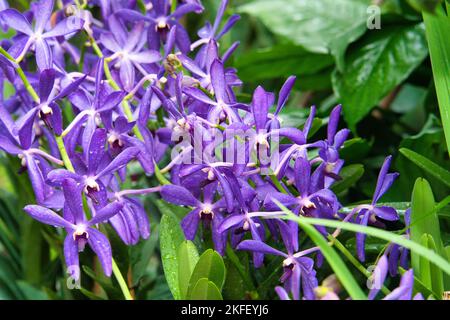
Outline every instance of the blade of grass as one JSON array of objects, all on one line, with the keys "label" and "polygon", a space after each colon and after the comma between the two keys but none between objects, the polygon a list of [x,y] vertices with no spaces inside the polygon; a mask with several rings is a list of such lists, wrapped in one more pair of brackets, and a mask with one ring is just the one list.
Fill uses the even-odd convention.
[{"label": "blade of grass", "polygon": [[446,15],[442,7],[438,6],[435,14],[431,14],[424,11],[423,14],[431,59],[435,85],[438,99],[439,107],[447,145],[448,151],[450,155],[450,67],[450,43],[448,40],[448,36],[450,33],[450,20]]},{"label": "blade of grass", "polygon": [[[413,151],[406,148],[401,148],[399,152],[419,167],[443,183],[450,187],[450,171],[443,168],[427,158]],[[449,93],[450,95],[450,90]]]}]

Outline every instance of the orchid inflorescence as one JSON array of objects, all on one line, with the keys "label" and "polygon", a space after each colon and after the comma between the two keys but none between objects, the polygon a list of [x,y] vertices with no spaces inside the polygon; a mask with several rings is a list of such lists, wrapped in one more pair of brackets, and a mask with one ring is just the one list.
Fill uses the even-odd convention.
[{"label": "orchid inflorescence", "polygon": [[[315,269],[320,268],[322,257],[319,248],[299,249],[299,235],[304,236],[296,222],[283,220],[279,202],[296,215],[326,219],[335,219],[383,228],[386,222],[400,219],[395,209],[376,204],[398,175],[388,172],[391,158],[387,157],[381,169],[372,202],[343,213],[338,198],[331,188],[339,179],[344,162],[338,154],[351,131],[345,129],[337,130],[342,107],[336,106],[329,117],[327,139],[310,142],[316,109],[312,107],[303,129],[284,127],[280,115],[295,83],[295,77],[288,78],[277,96],[258,86],[250,103],[239,102],[234,89],[242,86],[236,70],[225,65],[239,43],[219,52],[219,40],[240,18],[234,14],[221,26],[228,0],[222,0],[215,21],[198,31],[199,39],[192,43],[180,20],[188,13],[201,13],[203,8],[199,0],[170,1],[166,0],[144,1],[145,7],[137,6],[135,1],[93,1],[100,6],[102,19],[98,20],[89,12],[87,3],[62,1],[63,7],[54,11],[54,0],[41,0],[32,3],[30,11],[21,14],[13,8],[0,11],[0,21],[3,27],[15,29],[17,34],[11,41],[3,40],[0,61],[2,82],[8,81],[17,89],[15,94],[0,102],[0,148],[7,153],[20,158],[23,170],[27,171],[34,191],[37,205],[27,205],[24,210],[39,222],[65,229],[64,253],[67,266],[79,266],[79,254],[88,244],[99,258],[105,275],[110,276],[113,271],[112,248],[100,225],[109,223],[126,245],[133,245],[150,236],[150,221],[139,196],[154,192],[170,203],[191,208],[180,224],[187,239],[193,241],[200,226],[210,229],[215,250],[224,256],[228,242],[234,249],[252,252],[254,268],[262,267],[266,255],[283,256],[281,282],[284,286],[275,288],[281,299],[299,299],[338,298],[333,292],[321,295]],[[161,185],[140,189],[123,189],[131,163],[138,163],[147,176],[156,176]],[[379,263],[380,272],[386,277],[386,270],[396,270],[399,249],[406,256],[407,249],[391,246]],[[406,272],[399,288],[386,298],[411,298],[411,272]],[[364,262],[365,234],[356,234],[358,258]],[[164,168],[159,168],[168,152],[172,152],[172,161]],[[265,243],[272,238],[285,250],[276,249]],[[316,227],[324,236],[328,235],[327,229]],[[85,39],[81,49],[74,45]],[[251,133],[243,137],[236,132]]]}]

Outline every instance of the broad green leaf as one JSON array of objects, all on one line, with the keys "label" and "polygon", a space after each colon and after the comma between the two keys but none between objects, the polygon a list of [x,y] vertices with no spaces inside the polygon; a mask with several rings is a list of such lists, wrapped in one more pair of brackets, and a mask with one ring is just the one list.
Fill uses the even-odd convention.
[{"label": "broad green leaf", "polygon": [[192,273],[191,277],[189,281],[188,294],[186,295],[190,296],[193,291],[192,291],[197,283],[201,278],[206,278],[214,283],[220,291],[222,289],[225,279],[225,266],[222,257],[215,251],[211,249],[208,249],[201,255]]},{"label": "broad green leaf", "polygon": [[288,39],[295,44],[300,45],[312,52],[327,54],[330,53],[336,57],[338,63],[342,68],[342,57],[348,45],[360,37],[367,29],[367,21],[368,17],[367,10],[370,1],[338,0],[257,0],[244,5],[238,8],[238,12],[247,13],[260,19],[267,28],[277,35]]},{"label": "broad green leaf", "polygon": [[[311,225],[305,222],[304,219],[296,219],[296,221],[303,230],[311,239],[316,245],[320,247],[322,253],[333,270],[342,285],[354,300],[366,300],[367,297],[359,286],[356,280],[341,258],[329,244],[327,240]],[[281,203],[277,203],[284,211],[288,212],[294,216],[290,211],[285,208]]]},{"label": "broad green leaf", "polygon": [[212,281],[210,281],[206,278],[200,278],[195,285],[189,298],[191,300],[223,300],[222,296],[219,289],[217,287]]},{"label": "broad green leaf", "polygon": [[[440,228],[439,221],[435,207],[435,202],[432,190],[428,182],[422,178],[417,179],[413,190],[412,199],[410,233],[410,239],[415,242],[420,243],[424,234],[428,234],[432,236],[438,249],[437,251],[439,254],[443,253],[443,246],[440,234]],[[412,265],[414,269],[420,272],[419,256],[412,251]]]},{"label": "broad green leaf", "polygon": [[338,194],[346,190],[351,187],[363,176],[364,172],[364,166],[360,164],[353,164],[355,165],[350,165],[343,168],[340,173],[342,180],[339,181],[333,184],[331,188],[336,194]]},{"label": "broad green leaf", "polygon": [[325,68],[334,64],[332,57],[325,54],[311,54],[301,47],[293,45],[280,45],[277,46],[251,51],[239,57],[236,61],[236,66],[240,79],[244,81],[255,81],[282,77],[284,78],[293,75],[312,75]]},{"label": "broad green leaf", "polygon": [[179,269],[178,249],[185,239],[183,232],[177,220],[172,215],[164,214],[161,219],[160,226],[160,244],[161,256],[165,277],[174,299],[178,300],[181,299],[181,293],[179,285],[178,271]]},{"label": "broad green leaf", "polygon": [[183,241],[178,250],[178,261],[180,261],[179,266],[178,276],[179,280],[179,285],[181,298],[185,300],[187,293],[190,279],[193,271],[199,259],[199,255],[197,250],[194,244],[190,241]]},{"label": "broad green leaf", "polygon": [[428,54],[424,28],[423,24],[410,25],[386,26],[379,30],[369,32],[346,57],[347,65],[343,72],[336,71],[333,75],[333,87],[343,105],[344,117],[351,129],[355,129],[356,124],[393,89],[408,77],[415,68],[420,65]]},{"label": "broad green leaf", "polygon": [[427,158],[411,150],[405,148],[401,148],[400,151],[402,154],[418,166],[439,180],[443,183],[450,187],[450,171],[443,168]]},{"label": "broad green leaf", "polygon": [[439,7],[435,14],[432,14],[424,12],[423,16],[426,28],[426,33],[429,47],[436,90],[439,106],[441,116],[447,143],[447,148],[450,155],[450,69],[450,43],[448,40],[448,36],[450,33],[450,19],[445,13],[443,9]]}]

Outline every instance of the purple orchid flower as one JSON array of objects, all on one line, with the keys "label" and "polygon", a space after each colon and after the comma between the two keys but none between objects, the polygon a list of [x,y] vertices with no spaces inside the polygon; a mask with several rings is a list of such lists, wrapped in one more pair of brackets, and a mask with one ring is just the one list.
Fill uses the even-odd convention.
[{"label": "purple orchid flower", "polygon": [[96,129],[93,134],[87,150],[86,151],[87,157],[86,162],[82,161],[78,161],[74,164],[76,172],[72,172],[65,169],[56,169],[50,172],[47,177],[48,182],[55,186],[61,186],[65,179],[69,178],[78,182],[87,196],[93,200],[95,205],[102,206],[107,202],[107,192],[106,187],[112,174],[124,167],[139,154],[139,148],[135,147],[126,148],[112,160],[109,155],[105,152],[105,146],[107,138],[107,134],[106,129]]},{"label": "purple orchid flower", "polygon": [[36,7],[36,15],[34,29],[23,14],[14,9],[7,9],[0,12],[0,19],[11,28],[16,30],[25,35],[20,39],[21,49],[21,53],[15,57],[19,62],[33,45],[35,48],[37,64],[40,70],[51,69],[53,66],[52,52],[49,45],[48,40],[53,38],[72,34],[80,30],[84,26],[84,21],[76,17],[67,18],[57,24],[54,28],[49,31],[44,30],[49,21],[52,14],[54,4],[54,0],[41,0]]},{"label": "purple orchid flower", "polygon": [[281,282],[285,284],[285,290],[291,292],[294,300],[299,300],[300,296],[300,285],[303,290],[303,294],[306,299],[313,300],[315,297],[314,290],[318,285],[314,268],[314,263],[313,259],[304,256],[304,252],[295,253],[299,248],[293,243],[298,243],[297,237],[298,233],[292,231],[286,223],[279,221],[278,223],[283,237],[283,241],[287,249],[287,253],[282,252],[269,246],[261,241],[250,240],[246,240],[240,243],[237,248],[239,250],[245,250],[264,254],[280,256],[284,258],[282,265],[284,273],[280,279]]},{"label": "purple orchid flower", "polygon": [[171,2],[166,0],[154,0],[152,3],[152,9],[150,15],[143,15],[133,10],[125,9],[116,11],[117,15],[127,21],[134,22],[143,20],[149,22],[148,35],[148,40],[149,48],[155,50],[159,50],[161,43],[165,41],[168,33],[172,27],[176,26],[176,30],[175,41],[181,52],[186,53],[190,51],[190,41],[188,33],[178,21],[182,17],[187,14],[193,12],[198,12],[204,8],[196,3],[188,3],[180,5],[176,8],[174,12],[170,13]]},{"label": "purple orchid flower", "polygon": [[33,126],[36,118],[40,119],[45,123],[47,127],[54,131],[56,135],[61,135],[62,131],[62,115],[60,107],[55,103],[75,91],[85,79],[85,77],[80,78],[67,86],[56,95],[55,88],[56,88],[55,83],[56,72],[52,68],[41,71],[39,83],[39,96],[40,100],[38,105],[30,109],[18,122],[17,127],[18,125],[19,138],[24,141],[30,141],[30,137],[33,132]]},{"label": "purple orchid flower", "polygon": [[144,28],[146,24],[142,21],[137,23],[129,33],[127,31],[121,24],[116,22],[112,23],[116,18],[112,15],[109,25],[111,32],[103,33],[100,36],[100,40],[103,45],[107,49],[113,53],[108,59],[112,61],[114,65],[120,69],[120,79],[124,89],[127,91],[131,91],[135,84],[135,68],[143,75],[147,75],[147,72],[142,65],[155,63],[161,60],[161,56],[159,52],[155,50],[147,50],[143,48],[145,44],[146,33]]},{"label": "purple orchid flower", "polygon": [[192,240],[194,239],[201,221],[207,226],[211,228],[213,241],[216,251],[223,255],[225,250],[225,239],[223,235],[219,230],[223,217],[221,211],[225,206],[224,200],[218,200],[217,202],[213,202],[214,195],[216,187],[213,183],[204,188],[203,197],[203,201],[200,201],[193,196],[186,188],[174,185],[167,185],[162,187],[161,192],[162,198],[168,202],[179,205],[189,206],[193,208],[183,219],[181,224],[187,240]]},{"label": "purple orchid flower", "polygon": [[[42,206],[32,205],[28,205],[24,209],[31,217],[43,223],[57,227],[62,227],[66,229],[67,235],[64,242],[64,252],[66,263],[68,267],[79,267],[79,252],[83,251],[87,243],[97,255],[104,271],[105,275],[110,276],[112,272],[112,258],[111,247],[106,236],[94,228],[95,225],[106,221],[115,215],[122,209],[123,204],[116,202],[110,203],[95,213],[95,215],[91,220],[87,221],[83,210],[83,204],[80,186],[76,181],[69,179],[63,180],[63,187],[65,200],[64,213],[63,218],[55,212]],[[76,278],[80,274],[73,270],[72,276]]]},{"label": "purple orchid flower", "polygon": [[[379,200],[390,187],[394,181],[398,177],[398,173],[388,173],[392,157],[390,156],[385,159],[379,174],[375,191],[370,205],[362,205],[355,208],[354,213],[358,215],[354,218],[360,225],[368,225],[369,223],[381,226],[385,225],[379,220],[377,218],[388,221],[395,221],[399,219],[397,211],[394,208],[386,206],[378,206],[377,203]],[[364,248],[365,244],[366,234],[360,233],[356,233],[356,244],[358,257],[361,261],[365,261],[365,252]]]}]

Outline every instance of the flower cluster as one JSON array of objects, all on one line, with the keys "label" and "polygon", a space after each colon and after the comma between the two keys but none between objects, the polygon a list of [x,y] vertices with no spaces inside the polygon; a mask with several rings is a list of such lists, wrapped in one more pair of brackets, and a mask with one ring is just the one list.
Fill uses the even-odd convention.
[{"label": "flower cluster", "polygon": [[[94,18],[86,5],[63,0],[64,7],[55,10],[53,0],[41,0],[32,4],[30,11],[21,14],[13,8],[0,11],[0,24],[18,31],[13,39],[2,41],[1,82],[8,81],[17,89],[15,94],[0,101],[0,149],[21,159],[22,171],[27,170],[38,204],[25,206],[25,211],[38,221],[67,230],[64,251],[67,266],[79,266],[78,255],[87,243],[97,255],[107,277],[112,273],[112,250],[107,237],[102,232],[102,224],[110,223],[125,244],[132,245],[151,234],[148,217],[137,195],[157,193],[167,202],[191,208],[180,224],[188,240],[195,239],[200,227],[210,229],[215,250],[223,255],[228,242],[234,249],[251,251],[255,268],[262,267],[266,255],[281,255],[283,273],[280,279],[285,288],[276,288],[281,298],[316,299],[318,283],[315,269],[320,266],[320,248],[299,249],[299,236],[303,236],[296,222],[281,220],[279,202],[297,215],[327,219],[335,219],[383,227],[385,222],[399,219],[395,209],[376,204],[397,176],[389,172],[390,156],[383,164],[371,205],[359,205],[350,213],[340,213],[341,205],[330,187],[339,179],[344,162],[338,153],[350,133],[347,129],[338,130],[341,106],[335,107],[329,118],[326,140],[311,141],[315,107],[302,128],[285,127],[279,116],[288,99],[296,79],[291,76],[276,95],[258,86],[249,104],[238,101],[234,90],[242,85],[236,69],[225,66],[239,43],[219,52],[218,42],[240,18],[234,14],[222,25],[228,0],[222,0],[216,19],[198,31],[199,40],[192,41],[179,20],[188,13],[201,13],[203,8],[199,0],[170,1],[166,0],[144,1],[145,7],[137,6],[135,1],[94,1],[100,6],[102,18]],[[162,185],[136,190],[123,189],[131,162],[139,163],[145,175],[157,177]],[[364,234],[357,234],[358,257],[364,261]],[[173,156],[165,168],[159,168],[169,150]],[[275,239],[278,250],[266,244],[267,239]],[[325,237],[329,231],[318,227]],[[392,247],[391,256],[400,249]]]}]

